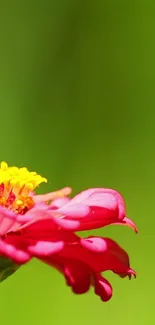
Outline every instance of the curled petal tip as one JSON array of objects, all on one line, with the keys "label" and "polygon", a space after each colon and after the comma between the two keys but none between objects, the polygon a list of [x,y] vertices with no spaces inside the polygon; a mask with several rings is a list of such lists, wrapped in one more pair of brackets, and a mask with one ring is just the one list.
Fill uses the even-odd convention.
[{"label": "curled petal tip", "polygon": [[113,224],[118,225],[122,225],[127,226],[134,230],[134,231],[137,235],[138,231],[138,229],[134,222],[130,219],[126,217],[121,221],[119,222],[110,223]]},{"label": "curled petal tip", "polygon": [[137,276],[135,271],[132,269],[131,268],[128,272],[128,276],[130,280],[132,277],[132,275],[135,279],[136,277]]},{"label": "curled petal tip", "polygon": [[126,271],[128,272],[118,273],[118,275],[122,278],[128,277],[130,281],[132,278],[136,278],[136,272],[132,269],[131,268]]},{"label": "curled petal tip", "polygon": [[138,229],[135,223],[130,219],[126,217],[123,219],[123,221],[124,223],[135,231],[136,235],[138,233]]}]

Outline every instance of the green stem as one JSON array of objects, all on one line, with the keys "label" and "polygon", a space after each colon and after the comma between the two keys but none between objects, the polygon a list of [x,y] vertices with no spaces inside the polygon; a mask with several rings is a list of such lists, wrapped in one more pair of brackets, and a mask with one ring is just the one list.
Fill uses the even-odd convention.
[{"label": "green stem", "polygon": [[20,266],[20,265],[15,264],[12,260],[4,257],[0,257],[0,282],[4,281],[7,278],[15,272]]}]

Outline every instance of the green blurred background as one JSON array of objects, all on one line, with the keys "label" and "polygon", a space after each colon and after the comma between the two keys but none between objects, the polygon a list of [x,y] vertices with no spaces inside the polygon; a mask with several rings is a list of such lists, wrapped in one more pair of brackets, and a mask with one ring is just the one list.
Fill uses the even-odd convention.
[{"label": "green blurred background", "polygon": [[114,296],[110,302],[102,303],[98,297],[93,294],[93,290],[82,296],[75,296],[65,284],[63,277],[54,270],[37,261],[33,261],[22,268],[14,275],[0,285],[0,318],[2,324],[45,325],[78,324],[87,325],[107,323],[111,325],[146,324],[152,325],[155,321],[154,308],[154,251],[153,247],[155,220],[154,194],[155,172],[155,2],[148,0],[117,0],[77,0],[13,1],[9,0],[1,3],[0,10],[0,143],[0,160],[5,160],[10,164],[28,167],[47,177],[49,182],[41,187],[40,192],[50,191],[68,185],[73,187],[73,194],[88,187],[111,187],[120,191],[126,200],[128,214],[138,225],[140,235],[136,236],[130,229],[119,227],[109,227],[92,233],[111,237],[119,242],[129,252],[132,267],[137,270],[137,279],[132,281],[120,278],[112,274],[106,275],[114,287]]}]

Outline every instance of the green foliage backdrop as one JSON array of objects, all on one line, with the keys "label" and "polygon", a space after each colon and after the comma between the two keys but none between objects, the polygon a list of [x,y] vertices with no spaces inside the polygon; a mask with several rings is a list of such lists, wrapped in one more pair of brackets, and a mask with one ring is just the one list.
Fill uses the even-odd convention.
[{"label": "green foliage backdrop", "polygon": [[1,323],[6,324],[24,325],[75,324],[95,325],[104,323],[121,325],[138,324],[154,324],[154,269],[155,265],[153,244],[154,240],[155,214],[154,198],[155,194],[155,53],[155,5],[153,0],[122,1],[106,0],[77,0],[13,1],[9,0],[1,3],[0,20],[0,160],[6,160],[10,164],[29,167],[48,178],[48,185],[44,185],[38,191],[49,191],[68,185],[72,186],[74,194],[88,187],[111,187],[119,190],[126,199],[128,215],[137,223],[140,235],[136,236],[131,230],[121,227],[109,227],[93,233],[115,238],[128,252],[131,257],[132,267],[137,270],[138,278],[132,281],[123,280],[112,274],[107,274],[114,287],[114,295],[112,300],[104,305],[92,292],[82,296],[75,296],[66,286],[63,278],[55,271],[37,261],[32,262],[22,268],[14,275],[0,285]]}]

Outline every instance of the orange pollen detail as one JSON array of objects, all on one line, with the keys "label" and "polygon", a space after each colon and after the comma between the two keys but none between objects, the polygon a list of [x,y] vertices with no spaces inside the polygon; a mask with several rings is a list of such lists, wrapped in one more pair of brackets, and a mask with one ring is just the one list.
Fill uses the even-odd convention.
[{"label": "orange pollen detail", "polygon": [[0,197],[0,205],[6,207],[7,203],[7,199],[4,197]]},{"label": "orange pollen detail", "polygon": [[24,214],[26,212],[34,206],[34,201],[32,197],[28,196],[18,196],[18,199],[11,191],[8,197],[7,197],[0,195],[0,205],[7,208],[12,210],[16,213],[20,214]]},{"label": "orange pollen detail", "polygon": [[34,202],[32,197],[26,196],[21,196],[13,202],[12,207],[12,208],[16,213],[23,214],[29,210],[34,206]]}]

